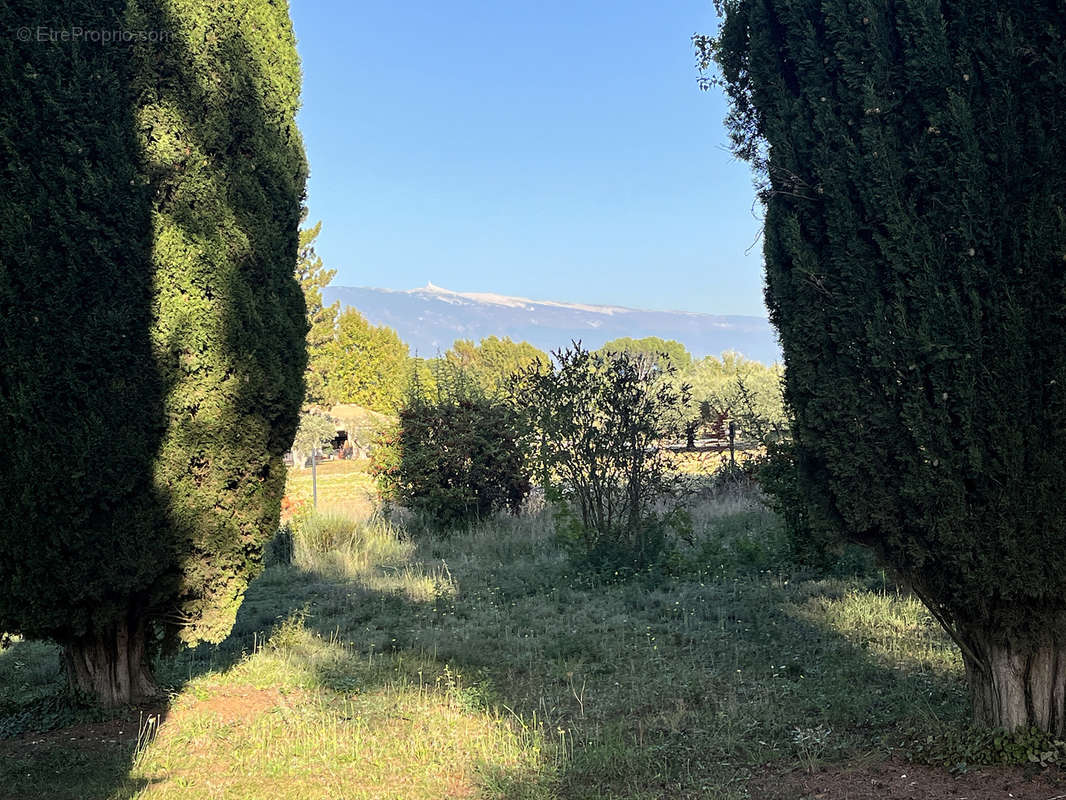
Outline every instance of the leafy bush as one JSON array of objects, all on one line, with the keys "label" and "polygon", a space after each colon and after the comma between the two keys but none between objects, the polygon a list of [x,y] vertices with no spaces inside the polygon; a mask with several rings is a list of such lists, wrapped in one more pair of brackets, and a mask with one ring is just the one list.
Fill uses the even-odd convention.
[{"label": "leafy bush", "polygon": [[670,531],[685,526],[678,501],[678,484],[667,468],[666,457],[659,447],[679,437],[689,390],[673,381],[675,370],[666,358],[656,361],[624,352],[586,351],[576,342],[570,349],[554,352],[555,364],[536,364],[517,377],[515,398],[527,412],[530,424],[527,435],[538,471],[557,512],[557,531],[573,557],[593,569],[629,573],[654,563],[664,550]]},{"label": "leafy bush", "polygon": [[374,479],[381,497],[386,504],[399,502],[399,480],[401,461],[400,436],[400,427],[398,423],[380,430],[374,437],[371,452],[369,470]]},{"label": "leafy bush", "polygon": [[374,452],[372,468],[384,498],[429,518],[439,527],[448,531],[498,511],[506,510],[517,513],[530,488],[526,454],[520,435],[521,419],[516,409],[507,402],[487,397],[457,369],[440,368],[432,395],[416,380],[400,414],[397,429],[380,437]]},{"label": "leafy bush", "polygon": [[1066,742],[1035,727],[1021,728],[1013,731],[972,728],[961,730],[950,730],[939,736],[928,735],[906,747],[906,755],[911,761],[949,767],[958,772],[965,772],[970,766],[987,765],[1031,765],[1041,768],[1066,764]]}]

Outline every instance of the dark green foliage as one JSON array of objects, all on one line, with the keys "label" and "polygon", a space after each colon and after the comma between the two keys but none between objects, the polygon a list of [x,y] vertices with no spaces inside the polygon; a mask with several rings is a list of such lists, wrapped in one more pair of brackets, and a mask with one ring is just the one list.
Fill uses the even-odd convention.
[{"label": "dark green foliage", "polygon": [[509,403],[485,395],[461,372],[442,366],[436,377],[434,392],[427,392],[417,379],[400,414],[397,430],[381,439],[373,453],[374,467],[384,497],[425,516],[445,531],[506,509],[516,514],[530,489],[526,452],[520,440],[521,417]]},{"label": "dark green foliage", "polygon": [[[84,634],[92,626],[123,614],[132,594],[144,605],[160,601],[150,589],[168,576],[173,559],[166,538],[147,534],[166,526],[165,504],[156,495],[151,466],[166,428],[162,417],[164,382],[152,365],[151,192],[139,170],[130,84],[134,70],[128,48],[22,43],[11,34],[0,39],[0,90],[5,98],[0,115],[0,152],[4,185],[0,199],[0,397],[0,435],[6,454],[0,461],[0,629],[67,638]],[[89,3],[41,3],[9,5],[4,19],[44,23],[90,13]],[[123,3],[110,3],[90,16],[120,25]]]},{"label": "dark green foliage", "polygon": [[18,2],[5,5],[4,19],[30,27],[164,32],[129,42],[20,42],[13,34],[0,38],[0,162],[5,182],[0,205],[0,435],[5,447],[0,473],[0,628],[70,643],[163,622],[185,641],[219,640],[228,632],[248,580],[259,570],[261,545],[276,530],[284,478],[281,456],[292,440],[302,393],[305,324],[302,296],[293,276],[305,164],[295,120],[301,76],[286,4],[255,2]]},{"label": "dark green foliage", "polygon": [[665,355],[652,359],[626,352],[586,351],[576,342],[571,348],[554,353],[554,364],[536,364],[518,376],[515,395],[531,420],[527,437],[540,478],[557,510],[557,530],[577,560],[597,570],[631,573],[655,562],[664,549],[670,529],[684,525],[684,516],[672,502],[678,487],[667,471],[662,445],[676,441],[682,430],[689,389],[671,380],[676,372]]},{"label": "dark green foliage", "polygon": [[[795,463],[813,527],[835,529],[872,546],[907,578],[960,643],[975,687],[1031,647],[1062,651],[1066,613],[1066,378],[1066,141],[1061,132],[1066,113],[1066,20],[1059,5],[1045,2],[813,3],[806,0],[728,0],[721,5],[726,20],[717,41],[699,40],[705,56],[715,54],[733,107],[730,123],[736,152],[756,164],[764,181],[767,300],[786,358],[786,400],[794,414]],[[1062,690],[1023,704],[1033,688],[1001,689],[998,701],[974,709],[995,721],[1063,728]],[[1058,667],[1045,684],[1062,686]]]},{"label": "dark green foliage", "polygon": [[258,570],[260,546],[276,529],[285,477],[281,456],[292,441],[302,398],[306,324],[302,294],[293,278],[306,167],[294,115],[299,105],[300,71],[286,5],[266,2],[190,3],[177,4],[169,14],[145,15],[143,25],[170,26],[184,46],[142,49],[137,82],[144,165],[155,194],[153,210],[158,221],[153,257],[157,290],[153,339],[158,367],[166,385],[167,432],[157,459],[157,481],[167,487],[170,518],[188,538],[181,546],[183,639],[217,641],[228,632],[248,579]]},{"label": "dark green foliage", "polygon": [[[305,403],[312,406],[323,406],[328,404],[327,385],[329,366],[329,346],[336,334],[336,323],[340,307],[339,301],[329,306],[323,306],[322,289],[329,284],[337,272],[326,268],[315,250],[315,241],[321,230],[322,222],[300,229],[299,249],[295,274],[303,292],[306,307],[308,330],[306,337],[308,363],[305,375]],[[307,209],[303,210],[302,221],[306,221]]]},{"label": "dark green foliage", "polygon": [[868,547],[841,539],[838,530],[813,524],[806,494],[803,490],[794,454],[794,445],[790,439],[766,441],[766,453],[744,467],[764,492],[767,504],[777,515],[788,550],[788,558],[793,566],[812,576],[851,576],[869,573],[876,560]]},{"label": "dark green foliage", "polygon": [[769,505],[780,517],[796,562],[815,568],[825,567],[830,557],[830,549],[839,538],[834,531],[815,533],[810,523],[806,497],[799,483],[799,473],[795,462],[794,447],[791,441],[769,441],[766,446],[766,454],[758,460],[756,468],[757,479],[767,496]]},{"label": "dark green foliage", "polygon": [[1010,731],[1000,729],[970,728],[946,731],[937,736],[929,735],[909,743],[905,750],[907,756],[911,761],[947,767],[958,773],[966,772],[969,768],[984,765],[1029,765],[1037,769],[1066,764],[1066,742],[1036,728],[1031,727]]}]

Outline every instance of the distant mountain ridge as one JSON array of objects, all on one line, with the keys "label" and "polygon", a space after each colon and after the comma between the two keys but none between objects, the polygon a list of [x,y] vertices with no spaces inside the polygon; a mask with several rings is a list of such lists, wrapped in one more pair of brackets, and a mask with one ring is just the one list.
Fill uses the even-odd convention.
[{"label": "distant mountain ridge", "polygon": [[527,341],[547,352],[565,346],[575,339],[594,349],[614,338],[657,336],[682,342],[697,358],[734,349],[749,358],[768,364],[781,359],[776,334],[767,319],[753,316],[707,314],[694,312],[641,310],[623,307],[544,301],[486,293],[459,293],[430,284],[410,291],[362,287],[326,286],[322,298],[327,305],[339,300],[342,308],[354,307],[373,324],[391,326],[418,356],[432,357],[447,350],[456,339],[478,340],[492,335]]}]

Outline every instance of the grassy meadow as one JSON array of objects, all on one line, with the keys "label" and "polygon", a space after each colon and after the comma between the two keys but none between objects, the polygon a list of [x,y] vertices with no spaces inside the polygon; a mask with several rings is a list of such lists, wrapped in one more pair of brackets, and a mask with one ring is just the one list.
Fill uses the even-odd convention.
[{"label": "grassy meadow", "polygon": [[[292,564],[272,564],[251,587],[231,636],[219,646],[202,646],[163,661],[157,675],[172,693],[167,705],[112,714],[73,708],[62,692],[56,650],[45,644],[15,641],[0,653],[0,798],[121,798],[397,798],[760,798],[754,782],[769,774],[806,773],[828,763],[879,762],[909,743],[958,726],[965,714],[965,690],[958,654],[920,603],[898,591],[883,574],[858,561],[835,578],[815,580],[790,566],[778,520],[745,492],[707,493],[694,507],[694,534],[671,559],[671,566],[618,584],[575,574],[556,544],[547,512],[500,518],[448,538],[407,535],[401,525],[369,512],[368,479],[354,464],[336,461],[320,471],[320,517],[297,525]],[[291,476],[290,496],[309,495],[309,472]]]},{"label": "grassy meadow", "polygon": [[[376,492],[373,479],[369,472],[369,460],[338,460],[321,462],[315,467],[319,511],[326,514],[339,514],[355,520],[362,520],[371,515],[376,507]],[[295,469],[290,466],[288,483],[286,490],[286,508],[282,515],[288,517],[294,510],[307,510],[311,508],[314,493],[311,468]]]}]

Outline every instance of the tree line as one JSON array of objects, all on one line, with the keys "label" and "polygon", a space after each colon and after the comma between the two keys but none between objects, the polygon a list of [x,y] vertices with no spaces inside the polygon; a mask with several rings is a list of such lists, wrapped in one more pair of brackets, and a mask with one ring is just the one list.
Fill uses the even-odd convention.
[{"label": "tree line", "polygon": [[[335,270],[327,269],[313,247],[322,225],[321,221],[302,229],[296,274],[305,296],[308,320],[305,410],[323,413],[336,404],[352,404],[395,417],[405,405],[415,382],[423,393],[434,393],[439,382],[448,382],[458,370],[482,392],[494,397],[507,392],[512,376],[539,362],[550,363],[550,355],[526,341],[516,342],[509,337],[488,336],[478,342],[458,338],[445,353],[432,356],[413,354],[395,330],[385,325],[373,325],[355,308],[340,309],[340,303],[323,306],[322,290],[334,278]],[[693,420],[700,420],[702,403],[716,415],[731,415],[748,420],[754,414],[771,425],[785,425],[780,365],[766,365],[729,350],[718,357],[694,358],[681,342],[654,337],[636,339],[625,337],[606,342],[599,350],[606,352],[626,352],[645,362],[671,368],[673,380],[690,385],[691,403],[686,414]]]}]

